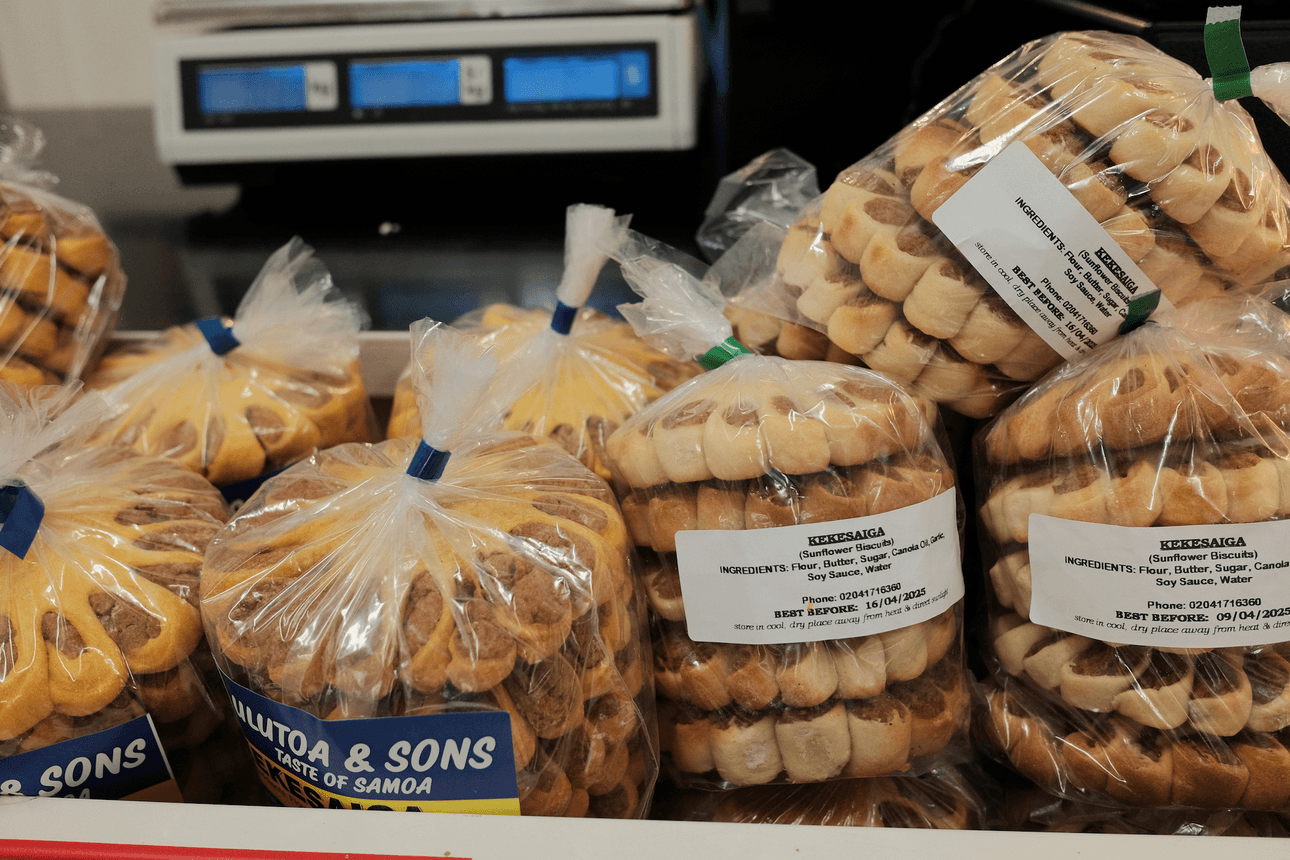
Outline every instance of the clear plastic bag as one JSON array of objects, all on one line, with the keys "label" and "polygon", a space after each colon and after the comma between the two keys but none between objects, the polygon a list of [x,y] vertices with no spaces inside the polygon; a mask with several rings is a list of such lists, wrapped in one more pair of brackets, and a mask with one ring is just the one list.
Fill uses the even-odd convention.
[{"label": "clear plastic bag", "polygon": [[1290,651],[1284,631],[1286,547],[1290,547],[1290,318],[1261,298],[1228,293],[1168,312],[1048,375],[982,430],[976,441],[981,541],[990,607],[985,649],[994,680],[986,710],[996,752],[1041,786],[1069,797],[1130,806],[1280,810],[1290,803]]},{"label": "clear plastic bag", "polygon": [[1051,368],[1116,335],[1122,320],[1142,312],[1134,303],[1159,288],[1165,304],[1182,305],[1206,295],[1265,282],[1290,263],[1287,184],[1264,151],[1250,117],[1236,101],[1219,102],[1199,74],[1135,37],[1098,32],[1058,33],[1026,44],[964,85],[890,140],[840,173],[820,197],[804,208],[779,248],[780,293],[836,345],[869,367],[891,374],[959,413],[975,418],[990,417]]},{"label": "clear plastic bag", "polygon": [[[20,502],[13,502],[9,492],[31,492],[44,507],[28,548],[0,552],[0,780],[4,793],[120,797],[136,766],[155,774],[154,737],[166,752],[193,751],[218,728],[225,712],[223,695],[214,698],[206,670],[210,663],[197,604],[200,569],[206,546],[229,517],[223,497],[210,483],[167,460],[116,447],[86,444],[108,408],[97,396],[85,396],[73,403],[75,386],[22,388],[0,382],[0,419],[6,444],[0,467],[9,508],[2,531],[7,538],[18,527]],[[46,747],[80,739],[93,746],[97,733],[118,728],[129,741],[102,741],[109,777],[101,764],[94,779],[69,764],[48,770],[47,765],[73,757]],[[42,762],[40,783],[23,778],[34,766],[18,759]],[[142,783],[128,791],[162,791],[161,785]],[[163,760],[161,783],[173,779]],[[132,758],[122,772],[122,747]],[[145,716],[157,727],[139,727]]]},{"label": "clear plastic bag", "polygon": [[[500,408],[514,393],[494,388],[490,354],[479,356],[472,338],[436,325],[417,324],[412,337],[424,443],[406,435],[375,444],[346,444],[318,453],[268,480],[213,542],[203,573],[203,614],[219,667],[231,684],[285,707],[281,720],[356,726],[352,731],[381,733],[382,717],[503,716],[515,763],[505,762],[510,794],[523,814],[640,818],[647,810],[659,765],[643,595],[634,586],[634,561],[620,512],[606,483],[557,446],[496,428]],[[391,793],[315,781],[304,792],[336,791],[357,805],[390,804]],[[410,462],[429,449],[451,453],[437,481],[409,474]],[[266,777],[267,786],[286,804],[306,805],[306,796]],[[452,785],[447,757],[433,778]],[[412,791],[405,801],[434,800]],[[408,773],[387,773],[396,785]]]},{"label": "clear plastic bag", "polygon": [[757,786],[721,792],[679,790],[661,809],[663,819],[758,824],[789,824],[958,830],[982,829],[988,807],[980,787],[987,780],[982,773],[946,767],[918,778],[886,777],[834,781],[816,784]]},{"label": "clear plastic bag", "polygon": [[[643,558],[644,587],[649,597],[662,738],[677,784],[718,788],[924,771],[965,753],[969,695],[961,645],[960,503],[932,403],[872,371],[836,364],[738,353],[719,292],[666,261],[668,249],[637,235],[623,241],[618,252],[626,279],[646,298],[621,310],[639,331],[668,354],[730,359],[667,394],[628,420],[610,437],[607,448],[630,533]],[[703,554],[704,543],[723,547],[714,557]]]},{"label": "clear plastic bag", "polygon": [[[138,450],[171,458],[222,487],[250,481],[336,443],[373,440],[378,433],[360,368],[358,334],[368,320],[361,308],[341,296],[313,251],[296,238],[272,255],[242,299],[232,321],[203,321],[169,328],[157,340],[123,345],[106,354],[85,384],[101,392],[115,409],[103,437]],[[200,328],[211,323],[211,336]]]},{"label": "clear plastic bag", "polygon": [[696,234],[696,240],[709,262],[714,262],[752,228],[763,223],[775,224],[786,229],[796,218],[798,212],[820,194],[815,167],[787,149],[775,149],[762,154],[739,170],[722,178],[705,212],[705,217]]},{"label": "clear plastic bag", "polygon": [[[566,274],[557,296],[561,307],[575,314],[567,333],[555,330],[552,311],[496,304],[475,311],[456,321],[454,326],[475,336],[481,345],[495,347],[501,361],[514,373],[530,375],[534,383],[507,409],[506,428],[553,440],[607,480],[610,476],[603,451],[606,438],[623,420],[665,392],[702,371],[694,362],[675,360],[644,343],[627,324],[583,305],[604,262],[602,238],[626,217],[615,218],[613,211],[586,205],[569,206],[566,245]],[[414,395],[414,367],[410,364],[396,382],[387,436],[419,435],[421,422]]]},{"label": "clear plastic bag", "polygon": [[51,192],[57,178],[34,168],[45,141],[40,130],[24,122],[0,116],[0,378],[22,385],[56,384],[79,378],[100,357],[116,327],[126,283],[116,248],[90,209]]}]

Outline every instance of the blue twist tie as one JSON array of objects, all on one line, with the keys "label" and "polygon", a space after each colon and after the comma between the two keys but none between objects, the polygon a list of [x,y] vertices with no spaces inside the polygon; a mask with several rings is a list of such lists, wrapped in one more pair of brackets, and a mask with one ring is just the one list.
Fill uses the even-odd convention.
[{"label": "blue twist tie", "polygon": [[450,456],[450,452],[437,450],[422,440],[412,458],[406,471],[410,475],[426,481],[436,481],[442,475]]},{"label": "blue twist tie", "polygon": [[552,315],[551,328],[561,334],[566,335],[570,333],[578,308],[569,306],[561,302],[557,302],[556,307]]},{"label": "blue twist tie", "polygon": [[0,488],[0,546],[20,559],[25,557],[36,536],[45,511],[44,503],[25,483],[16,480]]},{"label": "blue twist tie", "polygon": [[231,328],[226,326],[219,318],[212,317],[197,320],[196,325],[207,341],[212,351],[217,355],[224,355],[241,344],[232,333]]}]

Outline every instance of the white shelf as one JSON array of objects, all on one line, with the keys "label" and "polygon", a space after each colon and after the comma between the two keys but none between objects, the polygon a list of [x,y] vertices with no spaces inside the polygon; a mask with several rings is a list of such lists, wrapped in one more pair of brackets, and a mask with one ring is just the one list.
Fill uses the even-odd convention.
[{"label": "white shelf", "polygon": [[1137,860],[1146,852],[1175,860],[1210,860],[1215,852],[1239,847],[1242,860],[1284,860],[1290,847],[1284,840],[1246,838],[1230,844],[1203,837],[884,829],[790,825],[742,825],[689,822],[619,821],[444,814],[386,813],[265,807],[215,806],[41,798],[0,798],[0,855],[8,860],[122,858],[157,860],[231,857],[240,859],[289,857],[294,860],[316,857],[373,860],[377,857],[423,857],[483,860],[571,860],[575,858],[629,860],[689,860],[723,858],[853,856],[861,849],[867,856],[950,857],[960,860],[1040,857],[1046,860]]}]

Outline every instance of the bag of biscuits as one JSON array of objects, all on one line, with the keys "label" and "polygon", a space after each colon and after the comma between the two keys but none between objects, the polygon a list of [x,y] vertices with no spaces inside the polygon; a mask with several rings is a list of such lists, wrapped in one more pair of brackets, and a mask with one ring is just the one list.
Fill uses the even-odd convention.
[{"label": "bag of biscuits", "polygon": [[661,738],[671,778],[684,787],[716,788],[924,772],[966,753],[969,688],[962,653],[961,506],[932,402],[876,372],[845,365],[754,355],[732,337],[719,289],[667,260],[669,249],[629,231],[613,253],[644,302],[619,308],[643,336],[672,354],[696,356],[710,370],[662,397],[624,423],[607,442],[611,464],[625,492],[619,499],[633,539],[642,556],[643,585],[649,601]]},{"label": "bag of biscuits", "polygon": [[915,778],[900,777],[836,780],[821,783],[761,785],[716,792],[697,789],[679,790],[654,817],[676,820],[758,824],[789,824],[955,830],[984,829],[988,801],[978,787],[991,781],[983,772],[943,768]]},{"label": "bag of biscuits", "polygon": [[46,140],[38,128],[17,119],[0,117],[0,378],[21,385],[57,384],[81,378],[100,356],[116,327],[126,285],[117,250],[90,209],[52,192],[56,177],[35,167]]},{"label": "bag of biscuits", "polygon": [[[454,328],[472,333],[482,345],[494,347],[506,368],[539,368],[534,385],[520,394],[507,411],[506,427],[551,439],[607,480],[610,476],[603,451],[605,439],[626,418],[679,383],[700,373],[702,369],[692,361],[677,361],[645,344],[628,325],[585,305],[607,258],[601,247],[614,230],[625,226],[631,216],[616,216],[614,210],[589,204],[574,204],[566,210],[565,268],[557,288],[555,311],[494,303],[455,321]],[[410,364],[396,383],[387,433],[388,437],[421,434],[414,383],[416,368]]]},{"label": "bag of biscuits", "polygon": [[102,429],[102,438],[148,453],[172,458],[223,489],[230,499],[245,499],[262,477],[323,448],[344,442],[368,442],[379,433],[361,374],[358,333],[368,323],[365,311],[338,291],[325,267],[299,238],[294,238],[271,255],[239,303],[233,319],[209,318],[167,329],[155,338],[121,345],[108,352],[86,380],[86,387],[100,391],[113,407],[112,420]]},{"label": "bag of biscuits", "polygon": [[77,396],[78,382],[60,386],[22,386],[0,381],[0,640],[0,794],[181,801],[181,788],[206,791],[209,772],[190,784],[186,762],[220,727],[227,710],[222,692],[209,685],[205,669],[210,663],[197,603],[200,571],[205,548],[229,516],[223,497],[209,482],[171,461],[119,447],[86,443],[108,408],[98,396]]},{"label": "bag of biscuits", "polygon": [[202,575],[202,612],[220,670],[265,785],[280,803],[295,806],[619,818],[644,817],[659,767],[643,595],[634,587],[634,564],[622,517],[606,482],[552,442],[499,427],[516,387],[472,336],[425,320],[412,328],[423,435],[334,446],[268,479],[211,544]]},{"label": "bag of biscuits", "polygon": [[988,693],[987,726],[995,752],[1044,789],[1077,799],[1136,807],[1279,810],[1290,806],[1290,578],[1290,317],[1259,296],[1227,293],[1158,314],[1145,324],[1053,372],[981,430],[976,440],[980,535],[990,603],[985,649],[994,683]]},{"label": "bag of biscuits", "polygon": [[[777,267],[783,293],[819,331],[866,366],[894,376],[956,412],[978,420],[995,414],[1048,370],[1116,336],[1123,324],[1165,306],[1268,281],[1290,264],[1287,182],[1265,152],[1250,116],[1235,99],[1223,100],[1197,71],[1133,36],[1094,31],[1061,33],[1027,43],[971,80],[868,155],[841,171],[821,196],[802,210],[780,247]],[[1275,75],[1256,76],[1269,100],[1288,91]]]}]

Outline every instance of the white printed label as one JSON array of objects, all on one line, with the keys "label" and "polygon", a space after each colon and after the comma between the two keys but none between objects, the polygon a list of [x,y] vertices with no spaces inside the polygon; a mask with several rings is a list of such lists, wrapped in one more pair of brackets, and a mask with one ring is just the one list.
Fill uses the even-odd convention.
[{"label": "white printed label", "polygon": [[1069,361],[1115,336],[1127,315],[1130,301],[1158,290],[1107,232],[1024,144],[1017,140],[999,152],[933,213],[933,221],[1005,302],[1053,349]]},{"label": "white printed label", "polygon": [[845,520],[752,530],[697,530],[677,532],[677,557],[689,636],[696,641],[741,644],[777,644],[850,638],[906,627],[942,614],[962,598],[964,591],[957,527],[955,490],[948,490],[929,500],[891,512]]},{"label": "white printed label", "polygon": [[1032,598],[1030,618],[1035,623],[1114,643],[1159,647],[1212,648],[1261,645],[1290,640],[1290,521],[1230,525],[1138,528],[1070,521],[1032,513],[1029,521]]}]

